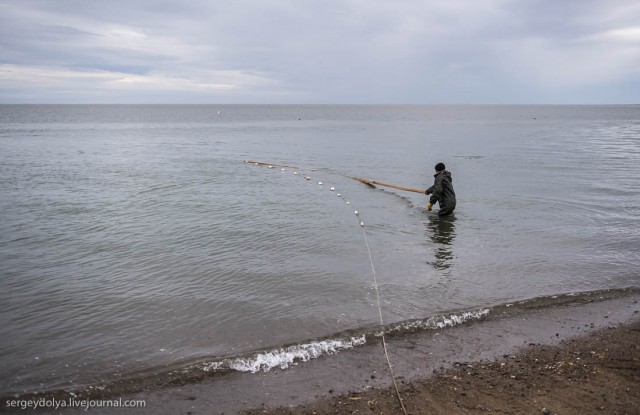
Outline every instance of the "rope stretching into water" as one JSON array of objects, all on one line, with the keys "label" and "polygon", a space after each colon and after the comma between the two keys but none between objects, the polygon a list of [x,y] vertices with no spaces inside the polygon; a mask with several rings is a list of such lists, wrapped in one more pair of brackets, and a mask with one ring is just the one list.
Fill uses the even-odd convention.
[{"label": "rope stretching into water", "polygon": [[[377,278],[371,250],[364,222],[360,220],[359,211],[354,212],[358,218],[363,231],[372,271],[374,286],[381,330],[381,336],[383,349],[386,360],[392,381],[398,400],[404,414],[407,415],[407,412],[400,394],[395,375],[389,357],[384,332],[384,322],[381,309],[380,294],[378,286]],[[359,181],[370,185],[377,184],[408,191],[423,193],[423,190],[409,188],[387,184],[366,179],[358,178],[335,172],[321,170],[327,173],[334,174]],[[271,167],[278,167],[300,169],[300,167],[296,166],[268,163],[249,160],[245,160],[245,163],[251,163],[257,165],[267,165]],[[319,169],[305,169],[312,171],[316,171]],[[346,201],[339,193],[338,195],[340,198]]]},{"label": "rope stretching into water", "polygon": [[384,332],[384,321],[382,315],[380,297],[377,279],[371,251],[366,231],[366,229],[362,226],[366,245],[369,256],[372,272],[374,282],[374,286],[376,294],[377,306],[378,307],[380,324],[382,330],[382,334],[381,336],[384,353],[388,366],[391,377],[397,397],[402,409],[403,413],[407,415],[407,412],[400,394],[393,369],[389,357]]}]

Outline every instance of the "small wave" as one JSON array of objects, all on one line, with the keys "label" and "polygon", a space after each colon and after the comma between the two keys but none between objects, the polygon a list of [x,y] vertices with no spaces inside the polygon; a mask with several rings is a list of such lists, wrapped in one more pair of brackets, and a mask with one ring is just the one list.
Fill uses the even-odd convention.
[{"label": "small wave", "polygon": [[394,337],[421,331],[445,329],[481,321],[487,318],[502,318],[506,315],[513,315],[528,309],[556,307],[609,299],[640,292],[638,287],[581,292],[575,292],[538,297],[503,303],[480,309],[453,312],[421,319],[408,320],[387,325],[381,330],[380,326],[372,326],[338,333],[322,338],[283,346],[279,346],[239,355],[214,358],[203,357],[189,362],[178,362],[168,367],[147,369],[137,373],[131,373],[127,376],[119,375],[117,380],[91,385],[78,385],[62,390],[46,390],[16,394],[22,398],[40,398],[44,396],[60,397],[103,398],[120,394],[135,393],[151,387],[161,387],[181,385],[199,382],[209,377],[232,372],[246,372],[250,373],[267,372],[275,368],[286,369],[297,364],[376,342],[383,334]]},{"label": "small wave", "polygon": [[207,372],[213,371],[230,370],[255,373],[259,371],[267,372],[274,368],[285,369],[300,362],[305,362],[326,355],[331,355],[343,350],[345,350],[360,346],[366,343],[366,337],[364,334],[359,336],[342,339],[331,339],[286,347],[277,349],[260,352],[252,356],[227,359],[202,364],[199,368]]},{"label": "small wave", "polygon": [[407,332],[411,332],[419,330],[442,329],[449,327],[453,327],[473,320],[480,320],[489,315],[490,309],[486,308],[481,310],[463,312],[458,314],[452,314],[448,316],[437,316],[424,319],[413,320],[391,325],[385,330],[385,334],[391,334]]},{"label": "small wave", "polygon": [[395,335],[423,330],[442,329],[459,325],[474,320],[480,320],[489,314],[489,308],[447,315],[443,315],[395,323],[385,326],[383,330],[360,330],[358,334],[350,336],[342,335],[320,340],[273,349],[265,350],[249,355],[228,358],[199,364],[191,368],[202,370],[206,372],[227,371],[249,372],[254,373],[261,371],[267,372],[275,368],[285,369],[293,365],[323,356],[331,355],[366,344],[369,340],[386,335]]}]

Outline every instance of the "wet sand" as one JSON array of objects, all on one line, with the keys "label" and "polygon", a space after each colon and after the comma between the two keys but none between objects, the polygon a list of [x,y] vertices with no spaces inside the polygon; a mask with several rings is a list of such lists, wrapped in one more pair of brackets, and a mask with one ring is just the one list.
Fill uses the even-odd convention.
[{"label": "wet sand", "polygon": [[[530,345],[514,355],[506,355],[497,360],[456,362],[453,368],[439,371],[431,378],[402,384],[399,391],[408,414],[484,414],[488,413],[531,414],[640,414],[640,319],[632,323],[606,328],[575,338],[565,340],[556,346]],[[250,415],[265,414],[279,415],[292,414],[402,414],[395,388],[386,388],[359,393],[350,393],[291,408],[261,409],[243,412]]]}]

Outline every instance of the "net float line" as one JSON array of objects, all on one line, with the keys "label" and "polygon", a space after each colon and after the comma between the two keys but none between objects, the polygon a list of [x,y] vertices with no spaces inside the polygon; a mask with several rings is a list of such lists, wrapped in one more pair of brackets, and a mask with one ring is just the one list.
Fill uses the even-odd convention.
[{"label": "net float line", "polygon": [[[302,168],[303,167],[280,164],[271,163],[255,161],[253,160],[246,160],[243,162],[258,165],[263,165],[276,167],[280,167],[298,169],[304,169]],[[312,169],[307,169],[310,170]]]},{"label": "net float line", "polygon": [[[381,340],[384,354],[392,381],[401,410],[404,415],[408,415],[407,411],[402,398],[396,381],[396,377],[390,359],[384,333],[384,323],[381,306],[380,293],[375,267],[365,225],[361,219],[359,211],[355,210],[355,214],[363,231],[365,241],[371,267],[378,311],[379,315],[380,326],[382,330]],[[288,168],[300,170],[319,171],[337,175],[359,181],[374,188],[377,185],[395,188],[401,190],[425,193],[422,190],[392,185],[371,180],[354,177],[339,173],[320,169],[311,169],[288,165],[271,163],[249,160],[245,160],[245,163],[251,163],[257,165],[267,166],[270,168],[279,167],[283,169]],[[349,203],[339,192],[337,196]],[[330,191],[334,191],[333,186]]]},{"label": "net float line", "polygon": [[[387,187],[396,189],[406,191],[424,194],[426,190],[395,185],[373,180],[362,178],[350,176],[344,174],[322,170],[330,174],[334,174],[355,180],[374,187],[377,186]],[[257,165],[264,165],[276,167],[299,169],[303,169],[302,167],[289,165],[271,163],[249,160],[245,160],[245,163],[251,163]],[[308,169],[307,170],[316,171],[319,169]]]}]

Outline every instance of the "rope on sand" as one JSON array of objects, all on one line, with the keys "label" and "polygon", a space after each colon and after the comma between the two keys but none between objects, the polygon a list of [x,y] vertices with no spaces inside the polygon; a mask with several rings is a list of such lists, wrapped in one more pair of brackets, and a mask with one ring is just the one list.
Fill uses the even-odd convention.
[{"label": "rope on sand", "polygon": [[[359,221],[360,226],[362,227],[371,267],[372,272],[380,325],[382,330],[381,335],[383,350],[397,398],[403,413],[407,415],[407,412],[400,394],[391,362],[389,356],[384,333],[384,320],[382,314],[380,296],[376,273],[371,250],[364,222],[360,217],[360,214],[356,209],[355,214]],[[424,193],[424,190],[403,187],[355,177],[348,176],[343,174],[327,171],[324,172],[334,174],[359,181],[373,187],[376,185],[384,186],[412,192]],[[276,167],[298,169],[302,169],[301,167],[288,165],[268,163],[248,160],[244,163],[251,163],[257,165],[265,165],[271,168]],[[351,204],[339,192],[337,196],[344,200],[347,204]],[[312,171],[316,171],[319,169],[305,169]],[[332,186],[331,191],[335,190]]]}]

